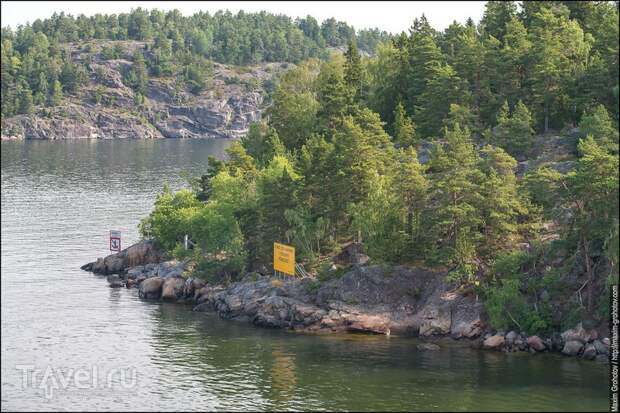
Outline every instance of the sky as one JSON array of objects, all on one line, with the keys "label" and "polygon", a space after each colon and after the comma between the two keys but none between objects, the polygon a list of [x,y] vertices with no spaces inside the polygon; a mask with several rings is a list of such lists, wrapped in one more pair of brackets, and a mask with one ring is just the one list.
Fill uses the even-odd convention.
[{"label": "sky", "polygon": [[431,25],[438,30],[442,30],[449,26],[454,20],[463,23],[470,17],[477,23],[483,15],[485,1],[418,1],[414,2],[390,1],[363,1],[357,2],[335,1],[209,1],[52,1],[3,1],[1,3],[1,27],[11,26],[15,29],[18,25],[49,17],[55,12],[76,15],[80,14],[91,15],[129,12],[133,8],[141,7],[148,9],[157,8],[165,11],[177,8],[183,15],[190,15],[201,10],[212,12],[227,9],[234,13],[240,10],[254,12],[263,10],[277,14],[284,14],[293,18],[311,15],[321,22],[325,19],[331,17],[344,21],[358,29],[375,27],[393,33],[405,31],[410,27],[414,18],[425,14]]}]

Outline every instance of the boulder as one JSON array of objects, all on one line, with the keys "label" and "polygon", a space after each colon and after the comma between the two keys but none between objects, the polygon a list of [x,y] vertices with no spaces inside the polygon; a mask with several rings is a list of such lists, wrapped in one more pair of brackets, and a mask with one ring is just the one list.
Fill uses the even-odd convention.
[{"label": "boulder", "polygon": [[592,342],[598,339],[599,337],[598,333],[597,331],[593,329],[593,331],[592,329],[588,335],[588,342]]},{"label": "boulder", "polygon": [[552,334],[551,339],[551,345],[550,349],[555,352],[561,352],[564,346],[564,342],[560,334],[556,332]]},{"label": "boulder", "polygon": [[585,330],[580,322],[574,329],[570,329],[561,334],[562,338],[565,344],[570,341],[578,341],[583,344],[587,343],[589,338],[589,334]]},{"label": "boulder", "polygon": [[162,300],[169,301],[175,301],[183,296],[183,291],[185,283],[185,279],[178,277],[174,277],[172,278],[166,278],[163,284],[162,289],[161,296]]},{"label": "boulder", "polygon": [[532,336],[528,337],[527,342],[528,346],[532,349],[539,352],[544,351],[546,347],[543,341],[537,336]]},{"label": "boulder", "polygon": [[608,347],[603,344],[604,343],[599,340],[595,340],[593,343],[593,345],[595,348],[598,354],[608,354]]},{"label": "boulder", "polygon": [[512,347],[514,343],[518,336],[518,333],[514,331],[510,331],[505,337],[506,345],[510,347]]},{"label": "boulder", "polygon": [[155,245],[154,241],[150,240],[143,240],[131,246],[116,254],[112,254],[104,258],[100,258],[96,261],[80,267],[84,270],[99,274],[119,274],[132,267],[161,261],[163,254]]},{"label": "boulder", "polygon": [[500,348],[504,346],[505,340],[503,335],[494,335],[484,340],[483,344],[483,348],[486,349],[492,349],[499,350]]},{"label": "boulder", "polygon": [[121,280],[119,276],[115,275],[109,275],[107,278],[108,283],[111,288],[119,288],[123,287],[123,280]]},{"label": "boulder", "polygon": [[139,276],[143,274],[145,266],[140,265],[140,266],[133,267],[127,270],[127,278],[130,279],[137,279],[138,277]]},{"label": "boulder", "polygon": [[570,356],[575,356],[579,354],[583,348],[584,345],[582,341],[576,340],[572,340],[567,342],[566,342],[562,351],[563,354]]},{"label": "boulder", "polygon": [[447,306],[436,306],[432,305],[427,307],[422,314],[422,322],[419,329],[419,335],[425,337],[436,335],[445,335],[450,333],[452,321],[450,308]]},{"label": "boulder", "polygon": [[583,352],[583,357],[589,360],[593,360],[596,358],[597,352],[597,351],[594,345],[590,344],[587,344]]},{"label": "boulder", "polygon": [[139,288],[139,297],[146,299],[159,299],[161,295],[162,291],[162,287],[164,283],[164,279],[160,277],[153,277],[145,280],[140,283]]},{"label": "boulder", "polygon": [[468,338],[470,339],[481,335],[485,325],[482,320],[482,316],[484,309],[482,303],[478,303],[473,297],[467,296],[459,296],[454,299],[451,311],[452,316],[451,327],[451,336],[454,338]]}]

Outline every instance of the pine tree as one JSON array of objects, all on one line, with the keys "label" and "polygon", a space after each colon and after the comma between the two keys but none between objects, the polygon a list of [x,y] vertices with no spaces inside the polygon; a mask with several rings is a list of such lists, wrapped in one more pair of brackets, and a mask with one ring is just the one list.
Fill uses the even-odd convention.
[{"label": "pine tree", "polygon": [[402,147],[414,146],[416,142],[415,130],[415,126],[413,122],[406,114],[402,102],[399,102],[395,109],[394,116],[393,130],[394,132],[394,142]]},{"label": "pine tree", "polygon": [[21,87],[18,91],[18,98],[19,102],[18,111],[19,114],[28,114],[32,113],[33,109],[33,98],[32,93],[26,82],[24,82]]},{"label": "pine tree", "polygon": [[425,17],[423,15],[420,20],[416,19],[411,30],[411,35],[408,41],[408,57],[409,59],[406,76],[406,85],[403,86],[406,92],[406,99],[405,103],[407,108],[414,108],[418,105],[424,105],[425,101],[421,96],[427,89],[427,84],[434,78],[442,63],[443,57],[432,36],[433,32]]},{"label": "pine tree", "polygon": [[340,72],[337,67],[330,67],[324,66],[317,80],[318,85],[317,90],[317,96],[319,104],[319,108],[317,114],[320,129],[330,129],[335,127],[342,116],[353,112],[351,91],[347,86]]},{"label": "pine tree", "polygon": [[516,4],[512,1],[488,1],[485,6],[485,11],[480,23],[483,33],[487,36],[492,36],[501,41],[503,41],[506,30],[506,25],[512,18],[516,16],[517,10]]},{"label": "pine tree", "polygon": [[424,92],[419,99],[420,105],[416,106],[414,120],[417,126],[419,135],[424,138],[435,136],[439,134],[441,128],[442,122],[448,114],[452,103],[468,103],[470,99],[466,82],[459,78],[452,67],[446,65],[437,69]]},{"label": "pine tree", "polygon": [[57,106],[61,103],[63,95],[62,94],[62,87],[59,81],[55,80],[52,85],[52,86],[48,99],[48,105],[51,106]]},{"label": "pine tree", "polygon": [[42,71],[39,75],[39,78],[37,87],[37,91],[35,95],[35,99],[34,101],[36,105],[45,105],[46,98],[48,91],[48,83],[46,74]]},{"label": "pine tree", "polygon": [[286,210],[295,209],[297,205],[297,182],[299,178],[294,172],[291,164],[284,157],[275,157],[267,168],[262,171],[257,181],[258,201],[260,245],[259,254],[263,263],[268,264],[272,262],[273,242],[282,242],[289,243],[286,233],[290,227],[285,215]]},{"label": "pine tree", "polygon": [[467,278],[472,277],[475,270],[476,248],[482,236],[477,230],[482,223],[482,219],[478,207],[483,201],[480,186],[482,179],[482,174],[478,168],[479,158],[474,146],[468,129],[463,129],[457,124],[453,130],[444,128],[443,132],[444,138],[447,142],[444,148],[438,148],[431,162],[430,168],[433,172],[432,179],[432,189],[429,202],[433,205],[433,210],[426,217],[432,225],[428,232],[432,240],[440,240],[440,250],[433,252],[433,259],[445,263],[455,265],[460,276]]},{"label": "pine tree", "polygon": [[344,78],[347,85],[351,90],[353,101],[358,102],[364,98],[363,87],[363,77],[361,59],[355,39],[349,41],[347,53],[346,51],[345,55]]},{"label": "pine tree", "polygon": [[599,145],[604,148],[611,151],[618,151],[619,134],[617,129],[614,126],[609,114],[603,105],[598,105],[594,110],[589,113],[584,115],[579,123],[580,133],[583,137],[592,136]]},{"label": "pine tree", "polygon": [[478,253],[488,260],[503,250],[510,249],[511,241],[518,231],[521,218],[525,216],[527,212],[526,204],[518,190],[517,180],[514,173],[517,161],[501,149],[488,145],[481,150],[480,169],[484,175],[481,183],[480,190],[482,203],[476,206],[481,215],[483,224],[482,231],[485,240],[479,244]]},{"label": "pine tree", "polygon": [[478,123],[476,117],[472,112],[470,108],[466,105],[461,105],[453,103],[454,104],[450,104],[450,108],[447,116],[443,121],[443,126],[449,129],[454,129],[457,123],[461,128],[468,128],[472,133],[478,131]]},{"label": "pine tree", "polygon": [[531,81],[534,98],[533,103],[537,109],[537,113],[542,113],[541,123],[546,133],[552,124],[561,125],[561,120],[574,119],[575,115],[563,102],[567,101],[567,89],[584,70],[591,45],[576,21],[569,20],[567,16],[560,13],[555,14],[553,10],[548,8],[542,8],[540,12],[533,15],[530,31],[532,46],[531,58],[533,62]]},{"label": "pine tree", "polygon": [[519,101],[511,114],[508,111],[508,104],[506,100],[497,117],[496,140],[497,144],[509,153],[519,159],[524,159],[529,153],[533,144],[534,131],[532,127],[532,121],[530,112],[523,102]]},{"label": "pine tree", "polygon": [[404,256],[409,259],[422,257],[426,247],[423,241],[423,232],[425,225],[422,219],[423,213],[427,206],[427,198],[430,185],[425,175],[423,166],[419,163],[415,149],[411,147],[399,150],[396,155],[397,160],[394,187],[398,196],[401,201],[401,209],[404,215],[405,231],[407,235],[407,246]]}]

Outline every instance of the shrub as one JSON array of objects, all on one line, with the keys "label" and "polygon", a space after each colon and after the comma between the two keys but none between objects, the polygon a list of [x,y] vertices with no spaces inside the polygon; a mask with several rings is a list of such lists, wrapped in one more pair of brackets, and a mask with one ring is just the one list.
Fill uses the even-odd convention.
[{"label": "shrub", "polygon": [[[181,259],[190,259],[197,262],[195,275],[212,281],[235,280],[243,272],[245,260],[245,251],[243,247],[243,238],[238,224],[234,218],[230,205],[224,202],[212,202],[205,204],[197,200],[195,194],[188,190],[184,189],[172,194],[169,189],[165,188],[163,193],[159,195],[155,203],[155,207],[151,214],[140,223],[140,231],[142,236],[156,239],[169,254]],[[185,235],[189,236],[194,245],[191,251],[185,251],[183,244]]]}]

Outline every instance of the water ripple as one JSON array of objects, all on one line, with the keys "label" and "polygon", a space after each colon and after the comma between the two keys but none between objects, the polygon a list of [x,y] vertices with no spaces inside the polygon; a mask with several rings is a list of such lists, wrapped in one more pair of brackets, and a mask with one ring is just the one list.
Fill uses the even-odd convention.
[{"label": "water ripple", "polygon": [[[607,410],[606,368],[592,363],[550,356],[535,357],[477,352],[459,346],[442,348],[439,352],[418,352],[415,340],[377,336],[309,336],[255,328],[245,324],[221,320],[213,315],[192,313],[187,306],[141,302],[133,290],[107,288],[105,279],[78,270],[81,264],[106,255],[109,229],[122,230],[124,246],[138,240],[137,223],[148,212],[165,181],[174,189],[185,185],[179,174],[185,170],[197,174],[205,171],[207,155],[224,156],[225,141],[89,141],[85,142],[2,142],[1,177],[2,410],[234,410],[334,410],[455,410]],[[64,372],[95,367],[103,372],[132,367],[137,369],[137,385],[130,388],[79,388],[74,385],[55,390],[52,400],[45,399],[45,388],[22,386],[20,365],[31,365],[43,370],[48,366]]]}]

